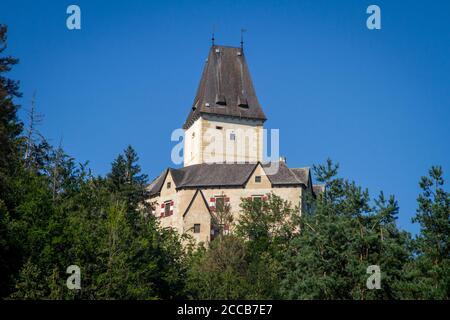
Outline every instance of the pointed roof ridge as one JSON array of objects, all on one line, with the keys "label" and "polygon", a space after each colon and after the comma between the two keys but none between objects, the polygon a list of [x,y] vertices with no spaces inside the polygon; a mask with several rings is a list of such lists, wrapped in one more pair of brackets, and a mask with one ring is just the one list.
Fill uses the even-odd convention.
[{"label": "pointed roof ridge", "polygon": [[258,101],[244,53],[240,47],[236,47],[220,45],[212,45],[210,48],[207,61],[204,67],[200,81],[192,107],[190,112],[183,127],[185,129],[189,128],[201,115],[215,115],[251,119],[264,122],[266,117]]},{"label": "pointed roof ridge", "polygon": [[185,210],[183,214],[183,219],[189,211],[197,196],[200,193],[204,202],[205,206],[210,214],[211,214],[211,211],[209,207],[208,203],[204,194],[201,189],[197,188],[188,205]]}]

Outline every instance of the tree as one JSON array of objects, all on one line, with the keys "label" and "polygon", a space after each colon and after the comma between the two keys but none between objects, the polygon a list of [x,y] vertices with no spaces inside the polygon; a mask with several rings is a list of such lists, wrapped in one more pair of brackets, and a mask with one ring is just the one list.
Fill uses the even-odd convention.
[{"label": "tree", "polygon": [[[5,74],[11,71],[12,67],[18,63],[18,60],[10,56],[0,56],[0,174],[2,190],[5,185],[5,175],[11,174],[12,165],[16,163],[18,156],[19,145],[20,141],[19,136],[21,134],[23,125],[17,118],[18,105],[14,103],[14,99],[22,96],[19,90],[19,83],[6,77]],[[0,54],[3,54],[7,46],[6,42],[7,38],[7,27],[0,24]]]},{"label": "tree", "polygon": [[449,299],[450,294],[450,243],[449,239],[450,233],[450,193],[444,190],[444,180],[442,167],[434,166],[429,171],[429,176],[422,177],[419,184],[422,191],[418,198],[418,209],[413,221],[420,224],[420,233],[416,238],[414,242],[415,252],[417,256],[412,272],[416,285],[415,298],[434,299]]},{"label": "tree", "polygon": [[22,123],[18,120],[17,113],[19,106],[14,102],[14,98],[18,98],[22,95],[19,91],[19,83],[6,77],[7,73],[12,70],[12,67],[18,63],[18,60],[10,56],[4,55],[7,45],[7,26],[0,24],[0,296],[6,295],[10,292],[12,285],[12,274],[16,273],[20,267],[21,263],[20,250],[20,245],[14,241],[14,235],[11,231],[10,224],[11,219],[14,219],[15,214],[13,210],[18,201],[18,195],[13,188],[14,184],[14,180],[20,168],[20,146],[21,142],[20,135],[22,131]]},{"label": "tree", "polygon": [[[382,193],[375,201],[375,206],[370,206],[368,192],[354,183],[336,177],[339,168],[329,160],[325,165],[313,166],[318,181],[326,184],[324,192],[316,199],[311,213],[306,212],[298,220],[297,229],[301,231],[291,241],[283,259],[285,274],[282,283],[282,292],[284,297],[294,299],[362,299],[401,298],[401,290],[404,279],[402,271],[404,264],[409,261],[408,240],[409,235],[397,229],[395,222],[399,207],[392,196],[387,201]],[[366,289],[367,269],[369,265],[378,265],[382,273],[382,290],[370,290]]]},{"label": "tree", "polygon": [[191,299],[248,299],[252,291],[248,276],[249,268],[247,248],[243,240],[233,235],[227,235],[219,238],[212,241],[208,250],[201,248],[191,257],[188,278],[187,289]]},{"label": "tree", "polygon": [[133,147],[129,146],[124,151],[124,152],[117,157],[112,164],[111,171],[108,175],[107,178],[109,182],[110,189],[118,198],[126,203],[128,212],[131,211],[144,203],[145,197],[145,187],[148,180],[148,176],[141,173],[141,166],[138,164],[139,158]]},{"label": "tree", "polygon": [[231,211],[231,206],[226,202],[224,202],[223,205],[217,206],[215,211],[211,212],[211,225],[214,232],[214,237],[217,233],[221,239],[224,235],[224,234],[228,233],[230,229],[233,222],[233,215]]}]

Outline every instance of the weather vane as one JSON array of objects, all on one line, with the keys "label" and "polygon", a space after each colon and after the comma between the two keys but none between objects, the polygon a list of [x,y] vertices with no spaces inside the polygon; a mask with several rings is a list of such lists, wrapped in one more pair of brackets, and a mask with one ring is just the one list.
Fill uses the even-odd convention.
[{"label": "weather vane", "polygon": [[241,46],[241,50],[243,50],[243,46],[244,42],[243,37],[243,33],[246,32],[246,29],[241,28],[241,43],[240,41]]}]

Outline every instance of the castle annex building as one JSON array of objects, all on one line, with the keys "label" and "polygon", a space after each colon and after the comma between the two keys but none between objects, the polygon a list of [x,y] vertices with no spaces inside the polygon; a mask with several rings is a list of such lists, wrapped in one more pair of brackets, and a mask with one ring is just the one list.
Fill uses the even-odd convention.
[{"label": "castle annex building", "polygon": [[[199,242],[209,242],[217,232],[212,225],[211,216],[216,210],[220,210],[225,206],[229,207],[235,223],[239,221],[241,198],[260,198],[263,202],[271,192],[290,202],[302,209],[301,198],[306,193],[315,194],[321,187],[312,185],[310,168],[289,168],[283,160],[279,161],[275,174],[270,168],[271,164],[263,164],[263,127],[266,117],[258,101],[242,48],[212,45],[208,57],[192,107],[183,126],[185,132],[184,141],[184,167],[177,169],[169,168],[164,171],[148,186],[149,200],[157,204],[154,213],[160,220],[162,227],[174,227],[180,234],[189,233]],[[232,232],[233,226],[224,225],[224,230]]]}]

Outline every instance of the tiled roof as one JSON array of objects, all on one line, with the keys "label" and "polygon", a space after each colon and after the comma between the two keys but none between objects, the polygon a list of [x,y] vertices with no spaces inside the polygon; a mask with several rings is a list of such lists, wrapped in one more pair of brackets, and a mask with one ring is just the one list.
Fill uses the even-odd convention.
[{"label": "tiled roof", "polygon": [[[198,164],[177,169],[169,168],[159,175],[148,187],[149,195],[154,195],[159,193],[164,182],[167,172],[170,172],[174,181],[176,188],[180,189],[185,188],[231,187],[242,187],[244,186],[259,163],[249,163],[245,164]],[[277,173],[272,175],[267,175],[272,185],[277,186],[289,185],[294,186],[308,185],[309,173],[309,168],[303,168],[289,169],[284,162],[279,162],[279,169]],[[263,169],[267,170],[270,164],[263,164]]]}]

